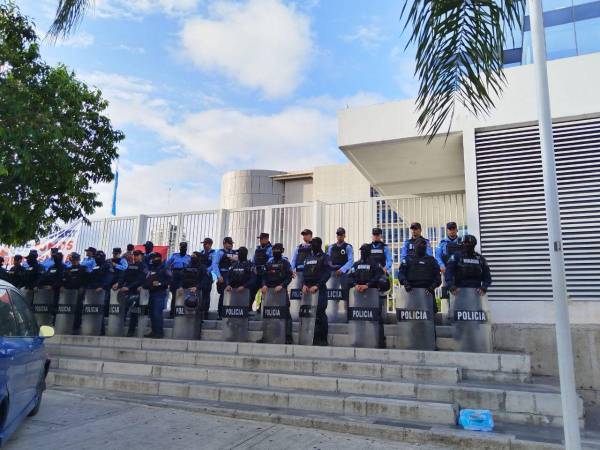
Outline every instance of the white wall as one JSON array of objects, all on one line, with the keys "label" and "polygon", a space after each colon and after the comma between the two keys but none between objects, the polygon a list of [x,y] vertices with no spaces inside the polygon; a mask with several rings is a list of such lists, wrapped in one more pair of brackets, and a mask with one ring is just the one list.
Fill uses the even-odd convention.
[{"label": "white wall", "polygon": [[370,185],[366,178],[350,163],[340,164],[315,167],[313,176],[314,182],[314,197],[319,201],[328,203],[347,202],[359,200],[364,200],[370,198]]},{"label": "white wall", "polygon": [[314,197],[313,179],[309,178],[304,178],[302,179],[295,179],[283,181],[285,188],[284,204],[290,204],[301,203],[313,201]]},{"label": "white wall", "polygon": [[260,170],[240,170],[225,173],[222,177],[221,184],[220,208],[229,209],[258,206],[262,206],[282,203],[283,199],[283,184],[272,180],[271,176],[283,173],[278,171]]}]

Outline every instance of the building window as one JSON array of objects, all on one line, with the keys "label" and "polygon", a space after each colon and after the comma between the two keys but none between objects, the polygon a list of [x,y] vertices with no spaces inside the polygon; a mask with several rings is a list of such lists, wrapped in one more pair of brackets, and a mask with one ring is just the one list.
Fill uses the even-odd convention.
[{"label": "building window", "polygon": [[575,38],[575,30],[574,23],[566,23],[566,24],[550,27],[545,29],[546,40],[547,58],[549,60],[557,59],[577,55],[577,48]]},{"label": "building window", "polygon": [[578,54],[586,54],[600,51],[600,18],[595,18],[593,19],[579,21],[575,23],[575,27],[577,46]]}]

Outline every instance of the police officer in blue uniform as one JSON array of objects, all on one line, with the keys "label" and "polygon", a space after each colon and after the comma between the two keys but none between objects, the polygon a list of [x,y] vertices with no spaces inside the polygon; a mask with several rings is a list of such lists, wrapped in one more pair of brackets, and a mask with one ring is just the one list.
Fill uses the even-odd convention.
[{"label": "police officer in blue uniform", "polygon": [[66,268],[65,264],[63,262],[63,254],[57,251],[52,254],[50,260],[52,264],[48,264],[46,270],[41,275],[38,282],[38,289],[44,289],[53,290],[53,306],[55,310],[57,306],[60,294],[60,289],[63,279],[63,274]]},{"label": "police officer in blue uniform", "polygon": [[50,256],[43,261],[41,263],[43,267],[46,272],[54,263],[54,255],[60,250],[56,247],[52,247],[50,250]]},{"label": "police officer in blue uniform", "polygon": [[38,283],[40,278],[44,272],[44,269],[42,265],[37,262],[38,254],[36,250],[30,250],[30,251],[26,258],[26,261],[23,266],[25,270],[23,276],[23,288],[32,290],[38,287]]},{"label": "police officer in blue uniform", "polygon": [[96,265],[95,257],[97,252],[96,248],[90,246],[86,249],[85,250],[85,256],[83,260],[81,261],[81,265],[85,267],[88,272],[91,272],[92,268]]},{"label": "police officer in blue uniform", "polygon": [[[284,317],[286,321],[286,344],[293,344],[292,331],[292,320],[289,308],[289,296],[287,288],[293,277],[293,272],[290,262],[283,256],[284,250],[283,244],[277,243],[272,246],[273,255],[266,264],[263,280],[262,293],[264,299],[268,288],[273,288],[276,292],[285,291],[287,303],[286,317]],[[262,342],[262,339],[257,342]]]},{"label": "police officer in blue uniform", "polygon": [[170,271],[172,275],[172,279],[170,287],[171,297],[170,317],[174,319],[175,311],[175,302],[176,292],[181,286],[181,279],[183,270],[190,265],[191,257],[187,252],[188,250],[188,246],[187,242],[181,242],[179,245],[179,252],[172,254],[166,262],[166,266]]},{"label": "police officer in blue uniform", "polygon": [[130,318],[127,335],[129,337],[134,336],[138,321],[138,314],[132,312],[134,306],[137,299],[139,299],[139,289],[145,281],[147,272],[143,254],[139,249],[132,252],[133,257],[132,261],[125,270],[120,272],[118,280],[113,286],[113,289],[118,290],[122,293],[127,296],[127,310],[130,311]]},{"label": "police officer in blue uniform", "polygon": [[141,287],[149,291],[149,303],[148,307],[152,331],[144,337],[151,338],[160,339],[164,337],[163,319],[163,312],[166,305],[168,285],[171,283],[171,273],[163,263],[162,256],[157,252],[152,252],[148,257],[149,264],[145,279]]},{"label": "police officer in blue uniform", "polygon": [[[386,276],[391,273],[393,264],[391,251],[388,245],[383,241],[382,236],[383,233],[381,228],[376,227],[372,229],[372,242],[370,243],[369,258],[381,266]],[[386,340],[384,331],[383,320],[379,329],[379,345],[382,349],[386,347]],[[385,305],[386,303],[386,296],[384,292],[380,292],[379,305],[382,312],[381,316],[383,317],[383,313],[386,309]]]},{"label": "police officer in blue uniform", "polygon": [[13,257],[13,265],[8,271],[9,278],[9,282],[19,289],[23,287],[23,276],[25,269],[22,264],[23,260],[23,255],[18,254]]},{"label": "police officer in blue uniform", "polygon": [[69,255],[70,265],[65,268],[63,275],[62,285],[64,289],[74,290],[78,291],[77,302],[74,314],[73,330],[74,334],[79,334],[81,326],[82,316],[82,311],[85,292],[84,289],[86,283],[87,273],[87,268],[81,264],[81,257],[77,252],[73,252]]},{"label": "police officer in blue uniform", "polygon": [[[440,270],[442,274],[446,272],[446,266],[451,256],[456,253],[460,253],[462,244],[462,240],[458,233],[456,222],[451,221],[447,223],[446,227],[447,231],[447,236],[441,240],[435,251],[435,257],[440,267]],[[442,298],[448,298],[448,291],[447,286],[443,286],[442,291]]]},{"label": "police officer in blue uniform", "polygon": [[435,299],[435,290],[441,283],[440,268],[435,258],[426,253],[427,247],[427,243],[424,238],[417,238],[414,242],[414,256],[408,256],[402,260],[399,270],[399,281],[408,293],[414,288],[424,288],[430,294],[433,306],[434,313],[437,312],[437,305]]},{"label": "police officer in blue uniform", "polygon": [[319,293],[315,324],[313,345],[328,346],[328,319],[326,314],[327,300],[326,283],[331,274],[331,265],[329,257],[322,249],[322,240],[318,237],[314,237],[311,241],[311,253],[304,260],[303,273],[304,277],[302,289],[304,293]]},{"label": "police officer in blue uniform", "polygon": [[[123,272],[127,269],[128,265],[127,259],[122,255],[122,250],[119,246],[112,249],[112,257],[110,261],[112,268],[112,275],[111,285],[117,284]],[[107,291],[105,298],[104,311],[104,315],[106,319],[109,315],[110,295],[110,291]],[[104,331],[104,325],[102,329]]]},{"label": "police officer in blue uniform", "polygon": [[421,238],[425,239],[427,246],[426,252],[428,256],[433,256],[433,252],[430,243],[428,239],[422,237],[422,228],[420,223],[415,222],[410,225],[411,235],[411,239],[405,240],[402,247],[400,259],[402,260],[409,256],[414,256],[415,252],[414,245],[416,239]]},{"label": "police officer in blue uniform", "polygon": [[311,241],[313,237],[313,232],[309,229],[304,229],[301,233],[303,240],[304,241],[295,248],[292,256],[291,265],[295,277],[295,272],[302,272],[304,268],[304,261],[311,253]]},{"label": "police officer in blue uniform", "polygon": [[353,249],[352,245],[345,241],[346,231],[343,227],[339,227],[336,231],[336,235],[337,239],[335,243],[331,244],[328,248],[327,253],[331,261],[332,277],[339,277],[341,282],[341,287],[345,292],[347,289],[347,274],[354,262]]},{"label": "police officer in blue uniform", "polygon": [[200,263],[208,269],[208,276],[201,287],[202,295],[202,302],[201,309],[203,318],[207,318],[210,305],[210,296],[213,282],[217,279],[217,277],[213,270],[214,258],[217,252],[212,248],[213,240],[207,236],[202,242],[203,248],[199,252]]},{"label": "police officer in blue uniform", "polygon": [[85,288],[94,290],[97,292],[108,291],[111,287],[113,279],[113,271],[111,262],[107,261],[105,253],[102,251],[96,251],[94,259],[95,264],[88,272],[85,278]]},{"label": "police officer in blue uniform", "polygon": [[256,249],[252,261],[255,267],[256,273],[256,281],[250,292],[250,308],[251,308],[258,290],[263,286],[263,282],[262,277],[266,268],[266,264],[273,255],[272,252],[272,246],[269,240],[270,236],[269,234],[263,232],[258,236],[259,244]]},{"label": "police officer in blue uniform", "polygon": [[254,264],[248,260],[248,249],[245,247],[240,247],[237,251],[237,261],[234,261],[225,277],[225,281],[226,285],[225,290],[228,291],[235,289],[241,292],[245,289],[248,289],[248,293],[256,284],[256,278],[257,280]]},{"label": "police officer in blue uniform", "polygon": [[151,256],[154,252],[154,246],[153,242],[149,241],[145,241],[147,242],[144,245],[144,261],[147,267],[151,266],[150,265],[150,262]]},{"label": "police officer in blue uniform", "polygon": [[237,257],[236,251],[232,248],[234,243],[232,237],[225,237],[223,241],[223,248],[217,251],[213,259],[213,264],[212,271],[217,280],[217,292],[219,293],[218,310],[218,317],[221,321],[223,314],[223,295],[226,284],[226,278],[229,271]]},{"label": "police officer in blue uniform", "polygon": [[462,248],[460,253],[454,253],[450,258],[446,267],[445,278],[446,284],[455,296],[459,289],[464,287],[473,288],[477,288],[480,295],[484,295],[487,291],[492,282],[490,269],[484,257],[475,251],[475,247],[477,244],[477,239],[471,235],[465,235],[463,239]]}]

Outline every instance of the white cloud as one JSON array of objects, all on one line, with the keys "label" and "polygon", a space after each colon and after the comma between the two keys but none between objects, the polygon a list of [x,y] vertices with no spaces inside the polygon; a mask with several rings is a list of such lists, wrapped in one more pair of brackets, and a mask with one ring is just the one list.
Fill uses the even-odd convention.
[{"label": "white cloud", "polygon": [[119,50],[125,51],[132,54],[145,54],[146,52],[145,48],[143,47],[127,46],[129,45],[120,44],[122,45],[117,46],[116,49]]},{"label": "white cloud", "polygon": [[387,38],[379,26],[373,23],[374,24],[360,25],[351,33],[340,36],[341,39],[347,42],[358,42],[364,49],[372,49],[377,47],[387,40]]},{"label": "white cloud", "polygon": [[[337,124],[335,112],[347,105],[356,106],[381,102],[384,98],[374,93],[360,92],[353,96],[342,98],[323,96],[304,100],[272,114],[248,112],[217,106],[197,112],[181,114],[159,95],[159,89],[147,81],[138,78],[99,72],[95,72],[82,76],[88,83],[98,86],[110,102],[108,114],[116,127],[134,127],[154,134],[162,146],[159,150],[166,154],[166,158],[151,164],[141,164],[128,161],[128,153],[122,153],[119,193],[119,215],[213,208],[219,202],[216,195],[221,174],[229,170],[253,168],[288,170],[304,169],[334,162],[341,158],[336,143]],[[98,187],[105,205],[100,212],[106,214],[110,211],[112,184]],[[130,155],[135,142],[125,140]]]},{"label": "white cloud", "polygon": [[243,4],[226,1],[219,1],[211,5],[209,17],[196,17],[186,21],[181,34],[181,41],[184,52],[197,67],[207,70],[215,70],[250,88],[260,89],[269,99],[290,95],[301,82],[306,68],[309,63],[313,47],[309,17],[297,10],[292,4],[286,4],[279,0],[249,0]]},{"label": "white cloud", "polygon": [[95,36],[87,32],[83,31],[84,32],[79,32],[68,37],[63,39],[59,39],[56,41],[56,45],[60,46],[78,48],[85,48],[89,47],[94,44],[95,40]]}]

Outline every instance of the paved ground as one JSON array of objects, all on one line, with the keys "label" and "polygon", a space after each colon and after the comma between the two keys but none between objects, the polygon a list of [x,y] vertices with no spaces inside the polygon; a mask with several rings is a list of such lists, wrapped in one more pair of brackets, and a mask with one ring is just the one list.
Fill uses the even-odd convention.
[{"label": "paved ground", "polygon": [[436,446],[402,444],[383,440],[367,439],[345,434],[213,416],[168,408],[155,407],[97,398],[87,394],[83,391],[77,394],[51,390],[45,392],[43,405],[38,415],[27,420],[5,447],[9,450],[28,450],[39,448],[46,450],[97,450],[208,449],[284,449],[288,450],[303,449],[382,449],[441,450]]}]

